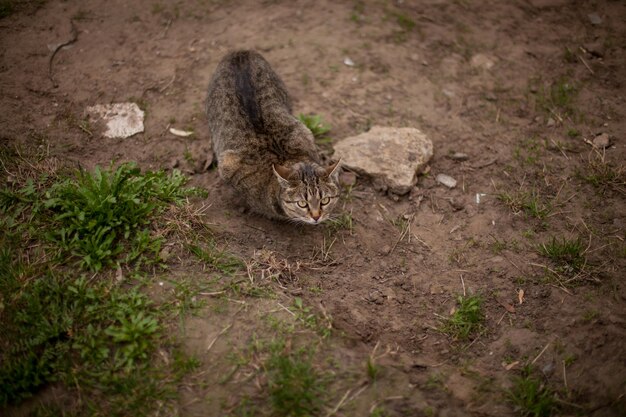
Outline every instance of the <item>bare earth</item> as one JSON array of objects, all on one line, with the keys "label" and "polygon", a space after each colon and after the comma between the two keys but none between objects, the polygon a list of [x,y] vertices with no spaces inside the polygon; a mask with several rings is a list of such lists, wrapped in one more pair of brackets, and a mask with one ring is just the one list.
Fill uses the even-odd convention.
[{"label": "bare earth", "polygon": [[[626,249],[624,163],[626,156],[626,1],[571,2],[566,0],[462,1],[216,1],[56,1],[25,8],[0,21],[0,145],[47,149],[50,155],[87,167],[134,160],[144,169],[180,168],[208,192],[206,217],[224,247],[252,263],[264,249],[295,271],[274,284],[272,297],[228,299],[207,296],[207,307],[184,323],[185,348],[203,361],[202,369],[182,386],[176,413],[187,416],[227,415],[244,395],[254,398],[260,385],[245,367],[233,369],[227,355],[243,350],[267,329],[267,312],[287,320],[296,295],[318,315],[332,320],[333,336],[321,347],[334,372],[328,410],[344,416],[366,416],[378,405],[394,416],[505,416],[517,414],[504,393],[523,365],[532,363],[561,395],[563,415],[626,416]],[[295,101],[296,113],[318,113],[332,126],[333,143],[377,125],[420,128],[436,145],[429,172],[409,195],[397,197],[377,190],[366,178],[359,178],[344,203],[342,212],[351,213],[355,229],[332,232],[326,227],[303,227],[274,222],[249,213],[213,170],[203,170],[210,144],[203,111],[206,85],[220,57],[233,48],[253,48],[261,52],[283,78]],[[123,140],[103,139],[101,126],[85,123],[85,108],[94,104],[134,101],[146,111],[145,132]],[[471,341],[455,341],[438,329],[463,293],[483,295],[487,328]],[[549,274],[552,263],[536,249],[553,237],[583,240],[588,265],[583,275]],[[209,280],[212,276],[183,259],[172,260],[167,279]],[[535,195],[549,209],[538,219],[520,204],[508,203],[503,196]],[[599,165],[611,168],[618,177],[597,186],[586,180]],[[48,76],[51,47],[72,39],[71,19],[77,30],[77,41],[56,53],[52,68],[56,89]],[[368,383],[364,365],[371,354],[383,371],[375,383]],[[595,151],[589,143],[599,133],[608,133],[612,146]],[[434,182],[440,172],[456,178],[459,184],[452,190]],[[196,132],[185,139],[168,132],[169,126]],[[449,158],[453,152],[467,153],[467,162]],[[595,12],[602,22],[594,25],[588,15]],[[155,284],[154,295],[169,289]],[[346,56],[356,65],[344,65]]]}]

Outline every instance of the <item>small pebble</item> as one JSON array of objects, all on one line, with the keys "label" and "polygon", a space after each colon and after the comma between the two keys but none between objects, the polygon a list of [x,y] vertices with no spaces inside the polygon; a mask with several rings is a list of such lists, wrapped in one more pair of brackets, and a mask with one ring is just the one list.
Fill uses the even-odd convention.
[{"label": "small pebble", "polygon": [[548,118],[547,122],[547,126],[550,127],[554,126],[556,123],[554,119],[552,118]]},{"label": "small pebble", "polygon": [[440,183],[449,188],[453,188],[456,186],[457,182],[454,178],[445,174],[438,174],[436,177],[436,181]]},{"label": "small pebble", "polygon": [[587,15],[591,24],[597,26],[597,25],[601,25],[603,23],[603,19],[596,13],[592,13]]},{"label": "small pebble", "polygon": [[350,57],[345,57],[343,63],[346,65],[351,67],[356,65],[355,64],[354,61],[349,58]]},{"label": "small pebble", "polygon": [[455,152],[448,157],[451,159],[457,161],[465,161],[469,159],[469,157],[467,154],[459,152]]}]

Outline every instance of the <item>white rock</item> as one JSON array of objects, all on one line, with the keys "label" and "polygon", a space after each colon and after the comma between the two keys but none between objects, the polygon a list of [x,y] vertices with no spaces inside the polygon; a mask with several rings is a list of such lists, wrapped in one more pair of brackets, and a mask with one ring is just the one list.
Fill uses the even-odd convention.
[{"label": "white rock", "polygon": [[426,135],[416,128],[400,128],[375,126],[370,130],[360,135],[343,139],[335,145],[335,157],[342,157],[342,164],[357,173],[373,177],[376,182],[383,183],[392,193],[400,195],[408,193],[417,181],[416,175],[421,171],[433,155],[433,143]]},{"label": "white rock", "polygon": [[93,118],[103,120],[106,124],[107,129],[103,135],[108,138],[126,138],[144,131],[144,112],[134,103],[127,102],[125,103],[117,103],[91,106],[86,108],[86,112]]},{"label": "white rock", "polygon": [[494,59],[484,54],[478,54],[472,56],[470,63],[472,67],[478,68],[482,68],[488,70],[492,68],[495,64]]},{"label": "white rock", "polygon": [[454,178],[448,175],[444,174],[438,174],[436,177],[436,181],[444,185],[449,188],[453,188],[456,186],[457,182]]},{"label": "white rock", "polygon": [[355,64],[349,57],[345,57],[343,63],[348,66],[355,66]]}]

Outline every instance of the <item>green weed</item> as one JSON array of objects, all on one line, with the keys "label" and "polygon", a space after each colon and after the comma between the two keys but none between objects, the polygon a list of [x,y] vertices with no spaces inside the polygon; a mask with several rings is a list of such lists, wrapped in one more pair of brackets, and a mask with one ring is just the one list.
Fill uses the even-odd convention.
[{"label": "green weed", "polygon": [[[60,259],[73,258],[83,268],[98,271],[104,267],[118,263],[142,262],[144,254],[155,259],[162,241],[151,236],[149,229],[152,218],[171,203],[181,203],[185,197],[197,193],[196,189],[183,189],[186,178],[176,171],[169,175],[161,171],[141,173],[133,164],[123,164],[115,170],[104,170],[97,168],[92,172],[79,171],[75,177],[57,181],[47,189],[42,190],[31,181],[18,190],[4,189],[0,191],[0,206],[13,220],[18,216],[25,220],[33,234],[38,234],[37,230],[46,230],[45,239],[60,250],[57,255]],[[17,224],[8,224],[9,229],[14,229]],[[23,217],[29,209],[30,215]]]},{"label": "green weed", "polygon": [[212,240],[208,240],[203,246],[197,244],[188,246],[189,251],[199,259],[209,265],[225,274],[231,275],[244,268],[245,266],[241,259],[225,251],[218,248],[216,244]]},{"label": "green weed", "polygon": [[466,340],[474,336],[483,328],[484,316],[482,309],[482,305],[483,301],[481,296],[476,295],[470,296],[459,296],[457,300],[458,306],[452,315],[444,321],[441,327],[442,331],[457,340]]},{"label": "green weed", "polygon": [[614,190],[623,195],[626,195],[626,168],[623,164],[617,167],[606,161],[604,154],[596,153],[592,153],[588,158],[584,167],[577,172],[577,176],[584,181],[596,188],[599,192],[603,194],[610,190]]},{"label": "green weed", "polygon": [[526,366],[522,371],[522,375],[515,378],[513,388],[507,393],[509,399],[520,414],[525,417],[549,417],[558,409],[554,393],[543,382],[532,375],[530,366]]},{"label": "green weed", "polygon": [[307,115],[303,114],[299,114],[298,118],[312,133],[317,143],[322,144],[330,143],[333,140],[325,135],[330,131],[331,127],[329,125],[325,124],[321,116],[316,114],[311,114]]},{"label": "green weed", "polygon": [[573,103],[578,93],[578,88],[564,77],[552,82],[548,88],[544,87],[540,88],[536,95],[536,101],[540,109],[550,114],[558,110],[563,112],[568,115],[573,115],[574,113]]},{"label": "green weed", "polygon": [[[22,175],[0,191],[0,327],[4,330],[0,345],[0,408],[8,404],[18,404],[52,382],[59,384],[77,400],[71,406],[79,415],[150,415],[158,405],[168,403],[176,392],[173,374],[181,376],[191,368],[176,361],[164,363],[155,354],[157,345],[167,345],[163,328],[163,312],[171,303],[156,306],[131,282],[140,272],[132,272],[121,282],[109,279],[111,273],[85,275],[73,265],[99,272],[111,266],[125,272],[124,264],[140,265],[146,255],[151,262],[157,262],[161,240],[153,236],[152,230],[161,220],[165,209],[173,204],[179,204],[198,190],[182,188],[187,180],[179,173],[149,172],[142,173],[134,165],[125,164],[115,169],[97,169],[92,172],[80,172],[61,178],[59,170],[39,169],[38,160],[28,164],[32,169],[15,169]],[[44,415],[56,409],[53,405],[39,408]],[[17,163],[10,159],[2,161],[4,165]]]},{"label": "green weed", "polygon": [[380,373],[380,369],[376,364],[373,357],[369,355],[367,360],[366,367],[367,375],[370,381],[375,381]]},{"label": "green weed", "polygon": [[512,210],[516,214],[523,212],[528,216],[543,220],[551,213],[552,209],[550,205],[543,202],[537,192],[533,190],[529,192],[513,192],[515,193],[503,192],[498,194],[497,198]]},{"label": "green weed", "polygon": [[317,415],[321,410],[324,403],[325,387],[324,379],[313,366],[311,352],[304,349],[291,351],[283,341],[273,343],[270,347],[270,356],[263,366],[268,378],[268,389],[273,410],[273,415],[284,416],[300,417]]},{"label": "green weed", "polygon": [[329,317],[320,317],[309,307],[304,305],[302,299],[299,297],[295,297],[293,306],[291,310],[295,313],[296,317],[304,326],[317,332],[321,337],[326,338],[331,335],[332,327],[332,323]]},{"label": "green weed", "polygon": [[587,262],[584,252],[585,252],[583,243],[580,238],[572,239],[563,238],[559,239],[553,236],[550,241],[539,245],[538,252],[542,255],[552,260],[556,265],[558,272],[573,274],[582,270],[585,266]]},{"label": "green weed", "polygon": [[352,234],[354,227],[354,221],[351,212],[342,212],[338,217],[329,219],[327,229],[332,233],[334,233],[341,230],[345,230]]}]

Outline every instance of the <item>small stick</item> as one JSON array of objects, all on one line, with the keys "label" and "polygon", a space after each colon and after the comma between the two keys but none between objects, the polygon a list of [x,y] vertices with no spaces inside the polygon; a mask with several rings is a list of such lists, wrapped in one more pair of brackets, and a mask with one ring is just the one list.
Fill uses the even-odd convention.
[{"label": "small stick", "polygon": [[207,348],[207,352],[211,349],[219,337],[223,334],[230,328],[232,327],[232,324],[229,324],[229,325],[222,329],[222,330],[211,342],[208,346]]},{"label": "small stick", "polygon": [[63,48],[72,44],[77,41],[78,37],[78,31],[75,25],[73,20],[70,20],[71,26],[71,30],[72,36],[70,40],[60,44],[55,48],[51,55],[49,60],[48,71],[48,77],[52,83],[53,87],[56,88],[60,85],[54,80],[53,73],[53,61],[56,54]]},{"label": "small stick", "polygon": [[566,390],[570,391],[569,390],[567,382],[566,369],[565,360],[563,360],[562,363],[563,373],[564,385],[566,389]]},{"label": "small stick", "polygon": [[505,311],[499,320],[498,319],[497,325],[499,325],[507,313],[507,311]]},{"label": "small stick", "polygon": [[200,295],[209,296],[214,296],[222,294],[226,292],[225,290],[221,290],[223,291],[209,292],[201,292],[197,293]]},{"label": "small stick", "polygon": [[346,399],[352,390],[353,389],[348,389],[340,400],[337,404],[332,410],[327,413],[326,417],[334,416],[343,405]]},{"label": "small stick", "polygon": [[531,363],[531,365],[534,365],[535,363],[542,355],[547,349],[551,343],[552,342],[548,342],[544,348],[542,350],[535,358]]},{"label": "small stick", "polygon": [[297,315],[294,313],[286,307],[279,302],[276,303],[283,309],[289,313],[293,316],[295,317]]},{"label": "small stick", "polygon": [[466,294],[466,290],[464,282],[463,276],[464,275],[460,274],[460,278],[462,285],[463,291],[463,295],[465,298]]},{"label": "small stick", "polygon": [[594,72],[588,64],[582,57],[583,56],[578,55],[577,56],[579,59],[585,66],[590,72],[593,76],[595,74]]}]

